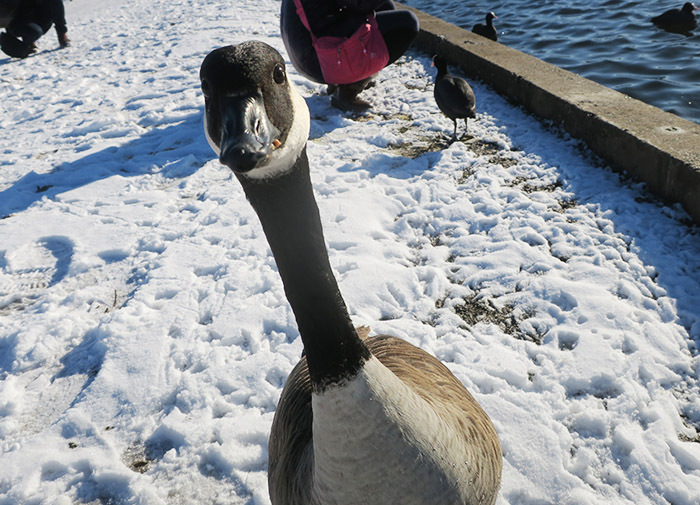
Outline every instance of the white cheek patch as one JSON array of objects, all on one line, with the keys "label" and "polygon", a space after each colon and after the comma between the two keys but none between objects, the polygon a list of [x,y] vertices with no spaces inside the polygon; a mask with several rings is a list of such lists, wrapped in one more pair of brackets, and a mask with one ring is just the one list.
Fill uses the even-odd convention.
[{"label": "white cheek patch", "polygon": [[216,153],[217,157],[220,155],[220,148],[211,138],[208,131],[208,127],[207,116],[206,111],[203,116],[204,129],[206,138],[208,143],[213,151]]},{"label": "white cheek patch", "polygon": [[273,177],[280,175],[291,168],[305,145],[308,139],[310,128],[310,117],[307,105],[305,100],[297,90],[293,83],[289,82],[292,101],[293,116],[292,127],[287,136],[286,141],[273,151],[269,156],[265,165],[247,172],[245,176],[249,178],[258,179]]}]

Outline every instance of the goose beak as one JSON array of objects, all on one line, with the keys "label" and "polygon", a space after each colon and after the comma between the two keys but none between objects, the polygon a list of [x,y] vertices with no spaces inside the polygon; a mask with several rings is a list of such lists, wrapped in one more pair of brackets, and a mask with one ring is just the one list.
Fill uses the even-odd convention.
[{"label": "goose beak", "polygon": [[219,159],[221,163],[227,166],[236,173],[246,173],[260,165],[266,160],[273,150],[281,145],[277,138],[280,134],[279,130],[271,123],[266,113],[262,98],[250,95],[240,96],[223,97],[220,102],[221,118],[221,131]]}]

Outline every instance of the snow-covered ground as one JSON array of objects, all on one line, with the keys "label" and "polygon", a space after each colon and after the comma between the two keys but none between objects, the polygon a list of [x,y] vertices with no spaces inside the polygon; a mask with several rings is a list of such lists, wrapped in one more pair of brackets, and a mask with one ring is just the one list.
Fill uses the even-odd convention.
[{"label": "snow-covered ground", "polygon": [[[40,53],[23,61],[0,59],[0,504],[267,504],[267,437],[280,390],[303,348],[262,231],[236,180],[216,161],[203,136],[198,70],[203,57],[214,47],[260,38],[285,53],[278,32],[278,0],[110,0],[74,0],[66,5],[72,47],[58,51],[53,31],[40,40]],[[309,158],[332,263],[355,323],[407,339],[440,357],[474,394],[495,422],[505,452],[500,504],[653,504],[698,505],[700,494],[700,235],[681,209],[662,206],[639,185],[619,178],[575,141],[512,106],[482,84],[474,83],[480,119],[470,122],[471,140],[447,145],[442,139],[453,127],[434,106],[429,55],[412,52],[380,74],[378,85],[364,94],[375,104],[372,115],[354,118],[330,108],[322,88],[289,71],[308,102],[312,117]]]}]

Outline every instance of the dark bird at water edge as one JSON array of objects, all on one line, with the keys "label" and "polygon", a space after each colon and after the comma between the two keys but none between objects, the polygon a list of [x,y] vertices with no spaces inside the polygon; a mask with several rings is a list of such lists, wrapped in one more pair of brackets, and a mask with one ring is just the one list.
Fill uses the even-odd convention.
[{"label": "dark bird at water edge", "polygon": [[498,40],[497,30],[493,24],[493,19],[497,19],[497,16],[492,12],[487,13],[485,18],[486,22],[485,24],[481,23],[476,24],[472,29],[473,34],[474,33],[490,39],[494,41]]},{"label": "dark bird at water edge", "polygon": [[465,135],[467,132],[467,124],[468,118],[476,118],[475,97],[473,90],[465,80],[459,77],[448,74],[447,64],[444,58],[438,54],[433,57],[433,64],[438,72],[435,80],[434,91],[434,98],[440,110],[454,123],[453,140],[457,140],[457,119],[464,119],[465,125]]}]

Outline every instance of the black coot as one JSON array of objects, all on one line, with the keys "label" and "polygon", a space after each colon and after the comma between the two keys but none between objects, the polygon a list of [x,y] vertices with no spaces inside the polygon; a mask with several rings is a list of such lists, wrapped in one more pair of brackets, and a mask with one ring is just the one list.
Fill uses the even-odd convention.
[{"label": "black coot", "polygon": [[481,23],[477,24],[472,28],[472,32],[490,39],[496,42],[498,38],[497,31],[493,24],[493,19],[497,19],[497,16],[493,12],[489,12],[486,16],[486,24]]},{"label": "black coot", "polygon": [[663,28],[674,31],[686,31],[694,29],[697,25],[697,22],[695,12],[698,8],[692,2],[686,2],[681,9],[671,9],[658,16],[652,18],[651,21],[655,24]]},{"label": "black coot", "polygon": [[454,124],[453,139],[457,139],[457,119],[463,118],[465,122],[465,135],[467,128],[467,119],[476,117],[475,102],[475,96],[469,84],[463,79],[459,77],[453,76],[448,73],[446,61],[439,55],[433,56],[433,64],[436,68],[438,72],[436,78],[434,88],[434,98],[439,108],[448,118],[452,119]]}]

